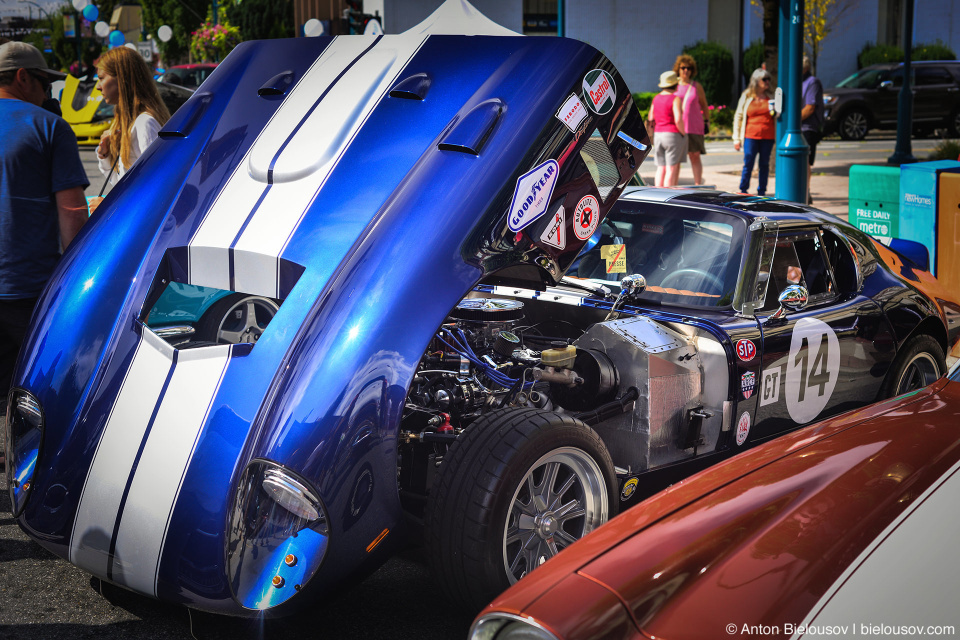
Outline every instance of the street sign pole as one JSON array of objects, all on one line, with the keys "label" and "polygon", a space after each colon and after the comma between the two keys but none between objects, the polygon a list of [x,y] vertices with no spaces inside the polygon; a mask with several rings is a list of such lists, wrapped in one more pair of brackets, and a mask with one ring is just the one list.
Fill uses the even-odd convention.
[{"label": "street sign pole", "polygon": [[788,84],[784,90],[786,121],[785,133],[781,139],[778,149],[778,155],[781,159],[782,173],[778,172],[776,178],[776,194],[778,198],[806,204],[808,199],[807,188],[807,165],[809,148],[801,132],[801,80],[803,37],[803,7],[802,0],[788,0],[790,4],[790,25],[787,43],[789,50],[788,60],[789,74]]}]

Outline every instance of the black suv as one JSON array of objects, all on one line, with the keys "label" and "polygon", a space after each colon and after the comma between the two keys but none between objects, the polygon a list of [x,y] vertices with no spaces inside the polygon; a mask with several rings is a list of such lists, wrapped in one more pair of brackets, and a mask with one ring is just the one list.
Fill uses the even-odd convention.
[{"label": "black suv", "polygon": [[[900,89],[903,82],[903,63],[886,63],[867,66],[834,87],[824,91],[825,117],[824,135],[836,132],[845,140],[862,140],[870,129],[896,129]],[[917,135],[928,135],[938,128],[947,128],[951,137],[960,136],[960,61],[923,61],[912,63],[914,96],[913,113],[913,132]]]}]

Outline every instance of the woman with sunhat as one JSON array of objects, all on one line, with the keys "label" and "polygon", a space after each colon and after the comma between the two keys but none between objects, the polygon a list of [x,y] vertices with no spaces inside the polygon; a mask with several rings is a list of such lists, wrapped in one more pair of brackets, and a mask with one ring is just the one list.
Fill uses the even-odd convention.
[{"label": "woman with sunhat", "polygon": [[654,129],[654,155],[657,168],[656,173],[655,186],[677,186],[680,166],[686,158],[686,141],[683,121],[681,100],[676,94],[679,79],[676,73],[671,70],[661,73],[659,87],[661,91],[653,98],[648,116],[648,122]]}]

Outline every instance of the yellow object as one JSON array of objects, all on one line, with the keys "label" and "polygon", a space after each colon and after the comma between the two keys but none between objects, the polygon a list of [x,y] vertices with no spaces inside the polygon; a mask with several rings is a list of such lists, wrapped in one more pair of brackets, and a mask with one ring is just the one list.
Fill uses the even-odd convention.
[{"label": "yellow object", "polygon": [[93,88],[87,96],[78,98],[79,80],[71,75],[67,75],[60,100],[62,116],[72,128],[77,138],[79,145],[98,145],[103,132],[110,128],[113,117],[94,121],[101,106],[103,97],[98,88]]},{"label": "yellow object", "polygon": [[615,244],[613,245],[606,245],[601,247],[601,258],[606,261],[606,273],[627,273],[626,258],[626,245],[622,244]]},{"label": "yellow object", "polygon": [[572,368],[576,358],[576,354],[577,350],[575,346],[569,345],[564,348],[555,348],[542,351],[541,356],[542,365],[551,366],[558,369],[565,369]]},{"label": "yellow object", "polygon": [[936,277],[948,290],[957,291],[960,286],[960,173],[950,173],[944,172],[939,175],[939,195],[937,203],[936,266]]}]

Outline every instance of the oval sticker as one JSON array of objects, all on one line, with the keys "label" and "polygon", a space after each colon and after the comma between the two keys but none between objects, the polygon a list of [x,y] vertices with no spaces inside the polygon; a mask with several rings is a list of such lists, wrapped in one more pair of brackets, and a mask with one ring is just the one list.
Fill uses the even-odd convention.
[{"label": "oval sticker", "polygon": [[743,412],[738,421],[736,435],[736,442],[738,446],[742,446],[747,439],[750,428],[750,416],[749,412]]},{"label": "oval sticker", "polygon": [[748,339],[742,339],[737,341],[736,346],[736,352],[739,359],[746,362],[752,360],[756,354],[756,348],[753,342]]},{"label": "oval sticker", "polygon": [[581,240],[587,240],[592,236],[598,226],[599,218],[599,202],[593,195],[586,195],[578,203],[574,213],[574,231],[576,236]]}]

